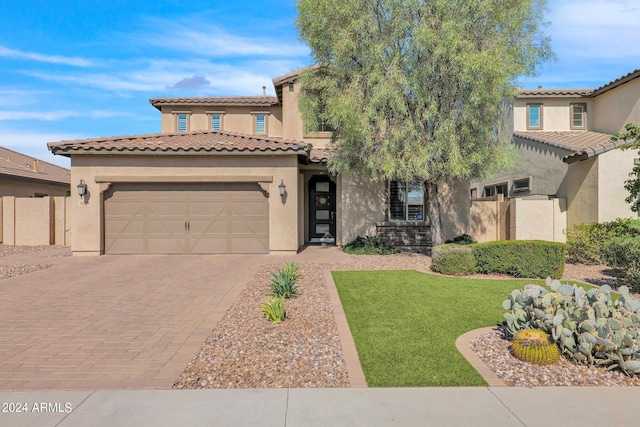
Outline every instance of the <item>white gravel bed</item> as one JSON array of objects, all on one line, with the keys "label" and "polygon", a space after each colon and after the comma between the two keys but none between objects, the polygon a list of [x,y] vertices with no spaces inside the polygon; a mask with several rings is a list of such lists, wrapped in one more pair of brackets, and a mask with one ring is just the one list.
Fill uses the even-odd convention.
[{"label": "white gravel bed", "polygon": [[550,365],[536,365],[521,361],[512,355],[510,348],[511,342],[507,335],[502,328],[496,328],[491,332],[483,335],[471,341],[470,347],[483,362],[505,383],[510,386],[536,387],[541,386],[640,386],[640,377],[636,375],[628,376],[621,371],[613,370],[609,371],[600,367],[574,364],[561,356],[558,363]]},{"label": "white gravel bed", "polygon": [[[0,244],[0,257],[19,255],[24,255],[47,251],[52,252],[52,256],[70,256],[71,252],[70,248],[61,246],[51,245],[29,246],[22,245],[18,246]],[[59,252],[58,249],[66,249],[66,251]]]}]

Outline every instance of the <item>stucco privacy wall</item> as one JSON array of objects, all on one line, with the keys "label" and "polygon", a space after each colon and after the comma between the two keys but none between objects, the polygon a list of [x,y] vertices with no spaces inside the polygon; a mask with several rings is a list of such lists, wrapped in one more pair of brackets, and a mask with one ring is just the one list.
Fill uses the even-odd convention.
[{"label": "stucco privacy wall", "polygon": [[630,194],[624,188],[624,182],[629,178],[629,174],[632,170],[634,166],[634,157],[639,157],[636,155],[631,155],[631,150],[623,151],[619,149],[615,149],[598,156],[597,161],[598,173],[597,177],[598,181],[598,186],[600,194],[607,195],[605,203],[602,197],[598,199],[598,222],[605,222],[614,220],[620,217],[637,217],[637,213],[631,212],[631,205],[625,202],[625,198]]},{"label": "stucco privacy wall", "polygon": [[[288,252],[293,253],[298,250],[298,162],[297,155],[262,155],[258,156],[244,155],[213,156],[193,155],[178,156],[162,155],[111,156],[91,155],[72,155],[72,187],[82,179],[87,183],[88,205],[82,205],[78,195],[74,193],[71,200],[72,210],[72,229],[71,246],[75,255],[99,255],[103,249],[102,236],[102,204],[101,187],[106,188],[106,184],[96,183],[96,177],[117,177],[122,180],[157,182],[170,182],[174,180],[194,180],[190,182],[210,182],[219,179],[247,178],[256,177],[256,182],[267,175],[272,179],[268,184],[269,194],[269,248],[272,253]],[[278,186],[281,181],[286,185],[286,196],[284,204],[280,198]]]},{"label": "stucco privacy wall", "polygon": [[18,198],[11,196],[4,196],[2,200],[2,242],[6,245],[67,245],[66,235],[68,232],[66,220],[66,197]]},{"label": "stucco privacy wall", "polygon": [[[471,201],[470,211],[469,230],[467,233],[479,242],[485,242],[499,240],[499,227],[500,225],[498,221],[499,203],[498,197],[479,199]],[[503,195],[498,195],[501,200]]]},{"label": "stucco privacy wall", "polygon": [[515,198],[510,200],[512,212],[515,212],[515,228],[511,237],[516,240],[542,240],[558,242],[566,242],[566,236],[563,231],[566,227],[567,220],[566,201],[562,199]]}]

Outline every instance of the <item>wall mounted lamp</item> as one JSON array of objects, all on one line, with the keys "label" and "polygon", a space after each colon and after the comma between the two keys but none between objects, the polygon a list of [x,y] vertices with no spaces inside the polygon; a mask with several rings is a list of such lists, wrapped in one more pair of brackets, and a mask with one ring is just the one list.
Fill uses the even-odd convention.
[{"label": "wall mounted lamp", "polygon": [[282,179],[281,178],[281,183],[278,185],[279,189],[280,196],[283,197],[285,196],[286,185],[284,184]]},{"label": "wall mounted lamp", "polygon": [[87,186],[84,180],[80,178],[80,182],[77,186],[78,195],[83,198],[86,194],[87,188]]}]

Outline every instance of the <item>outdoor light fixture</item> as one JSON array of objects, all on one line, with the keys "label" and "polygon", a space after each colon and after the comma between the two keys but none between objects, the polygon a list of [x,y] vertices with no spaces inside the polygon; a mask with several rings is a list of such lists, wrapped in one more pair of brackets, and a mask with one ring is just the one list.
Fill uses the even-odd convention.
[{"label": "outdoor light fixture", "polygon": [[282,178],[281,181],[281,182],[278,187],[279,187],[280,196],[283,197],[285,196],[285,192],[286,186],[283,182]]},{"label": "outdoor light fixture", "polygon": [[86,193],[87,189],[87,186],[84,180],[80,178],[80,182],[77,186],[78,194],[80,197],[84,197]]}]

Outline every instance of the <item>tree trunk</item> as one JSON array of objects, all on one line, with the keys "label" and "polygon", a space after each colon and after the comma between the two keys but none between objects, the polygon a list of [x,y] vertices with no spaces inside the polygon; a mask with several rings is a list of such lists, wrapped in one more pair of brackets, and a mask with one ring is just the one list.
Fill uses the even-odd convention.
[{"label": "tree trunk", "polygon": [[440,212],[440,205],[438,199],[438,194],[437,183],[429,182],[425,183],[427,191],[428,204],[432,242],[432,247],[440,245],[444,243]]}]

